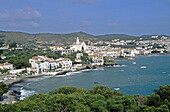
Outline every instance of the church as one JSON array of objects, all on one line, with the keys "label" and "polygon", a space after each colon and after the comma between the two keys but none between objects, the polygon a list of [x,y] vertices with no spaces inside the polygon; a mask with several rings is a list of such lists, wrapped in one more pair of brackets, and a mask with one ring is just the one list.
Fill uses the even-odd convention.
[{"label": "church", "polygon": [[76,42],[73,43],[70,47],[71,50],[74,50],[74,52],[81,51],[86,51],[86,47],[87,47],[84,41],[83,42],[79,42],[79,38],[78,36]]}]

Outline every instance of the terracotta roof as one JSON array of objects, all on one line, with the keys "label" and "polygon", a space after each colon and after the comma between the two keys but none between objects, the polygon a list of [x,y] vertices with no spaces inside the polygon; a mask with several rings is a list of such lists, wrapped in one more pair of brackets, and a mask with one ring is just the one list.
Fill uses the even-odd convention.
[{"label": "terracotta roof", "polygon": [[36,62],[34,63],[40,64],[40,62]]},{"label": "terracotta roof", "polygon": [[64,57],[63,61],[66,61],[71,59],[65,58]]},{"label": "terracotta roof", "polygon": [[32,59],[37,60],[38,60],[38,57],[32,57]]},{"label": "terracotta roof", "polygon": [[5,63],[3,64],[5,65],[12,65],[12,64],[7,62]]},{"label": "terracotta roof", "polygon": [[76,58],[75,60],[82,60],[80,58]]},{"label": "terracotta roof", "polygon": [[48,58],[45,60],[49,61],[53,61],[55,59],[51,58]]}]

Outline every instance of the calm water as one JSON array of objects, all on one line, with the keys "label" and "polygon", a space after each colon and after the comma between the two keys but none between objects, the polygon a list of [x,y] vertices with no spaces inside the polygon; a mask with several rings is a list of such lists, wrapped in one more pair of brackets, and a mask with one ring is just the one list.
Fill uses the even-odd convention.
[{"label": "calm water", "polygon": [[[95,86],[94,82],[98,81],[101,85],[105,85],[114,89],[115,88],[120,88],[120,92],[122,92],[125,94],[131,94],[129,95],[139,94],[148,95],[152,93],[154,88],[159,88],[159,86],[164,85],[170,84],[170,56],[148,56],[146,57],[139,57],[133,60],[117,60],[117,63],[122,65],[124,66],[118,67],[108,67],[98,68],[94,70],[85,71],[81,71],[74,73],[68,73],[65,75],[61,76],[47,77],[49,76],[39,78],[35,78],[29,79],[21,83],[16,84],[10,89],[14,89],[19,86],[23,87],[22,93],[22,97],[21,99],[30,95],[37,93],[43,93],[43,92],[47,93],[52,90],[59,87],[66,86],[72,86],[80,88],[88,89],[93,87]],[[139,67],[145,66],[148,68],[143,69]],[[133,62],[137,62],[134,65]]]}]

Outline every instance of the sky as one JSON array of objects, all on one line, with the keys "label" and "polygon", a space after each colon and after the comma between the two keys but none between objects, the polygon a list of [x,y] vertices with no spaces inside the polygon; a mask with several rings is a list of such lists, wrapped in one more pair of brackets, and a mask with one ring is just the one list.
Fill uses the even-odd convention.
[{"label": "sky", "polygon": [[0,30],[5,31],[17,31],[31,33],[67,33],[83,31],[84,32],[96,35],[111,34],[120,34],[141,35],[152,34],[157,35],[162,34],[166,35],[170,35],[170,0],[0,0]]}]

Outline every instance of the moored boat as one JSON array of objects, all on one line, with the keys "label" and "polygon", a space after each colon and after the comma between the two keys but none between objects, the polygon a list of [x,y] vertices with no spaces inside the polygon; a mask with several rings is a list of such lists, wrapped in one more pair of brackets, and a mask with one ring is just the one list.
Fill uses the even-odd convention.
[{"label": "moored boat", "polygon": [[119,91],[121,89],[119,88],[115,88],[113,89]]},{"label": "moored boat", "polygon": [[139,68],[143,68],[141,69],[148,68],[146,66],[142,66]]}]

